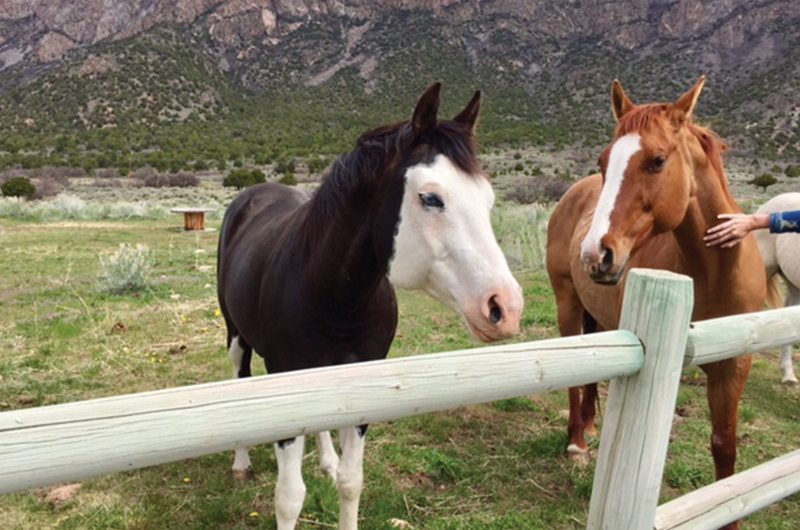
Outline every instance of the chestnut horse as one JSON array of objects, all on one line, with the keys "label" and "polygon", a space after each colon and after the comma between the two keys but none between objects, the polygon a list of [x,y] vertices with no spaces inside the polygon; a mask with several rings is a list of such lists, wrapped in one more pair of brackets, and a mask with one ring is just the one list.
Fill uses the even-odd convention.
[{"label": "chestnut horse", "polygon": [[[761,257],[754,237],[749,236],[733,249],[706,248],[703,239],[707,229],[717,223],[717,214],[741,212],[730,192],[721,162],[722,142],[709,130],[693,124],[692,115],[704,82],[704,77],[674,103],[634,105],[616,80],[611,93],[612,111],[618,123],[611,143],[602,153],[598,162],[602,173],[586,177],[571,187],[554,209],[548,225],[547,268],[556,297],[560,334],[573,335],[587,331],[617,329],[626,271],[634,267],[666,269],[693,277],[695,302],[693,319],[697,320],[761,310],[766,296],[766,281]],[[711,446],[717,479],[734,474],[738,404],[752,363],[749,355],[701,366],[707,375],[707,387],[712,426]],[[570,389],[569,440],[568,452],[573,459],[588,460],[588,447],[583,434],[594,431],[596,385],[587,385],[581,401],[580,388]]]},{"label": "chestnut horse", "polygon": [[[773,234],[766,230],[757,230],[755,235],[764,260],[767,277],[770,283],[770,304],[777,306],[779,302],[779,292],[777,287],[778,277],[784,278],[787,289],[787,293],[784,306],[800,305],[800,234],[794,233]],[[794,192],[775,196],[758,208],[757,213],[770,213],[784,211],[800,210],[800,193]],[[794,372],[792,360],[792,345],[782,347],[780,363],[781,375],[781,382],[785,384],[797,384],[798,380]]]},{"label": "chestnut horse", "polygon": [[[480,105],[480,92],[454,120],[437,121],[440,84],[430,86],[419,99],[411,120],[364,133],[353,151],[338,158],[312,199],[299,190],[271,183],[247,189],[230,204],[221,227],[218,260],[219,303],[227,326],[229,351],[236,377],[249,377],[252,350],[262,356],[270,373],[380,359],[386,357],[397,326],[397,305],[392,285],[423,290],[461,313],[474,336],[485,342],[512,336],[518,329],[523,303],[521,288],[511,274],[491,228],[490,215],[494,194],[476,156],[475,127]],[[335,481],[340,498],[339,529],[350,530],[357,528],[358,506],[363,480],[363,451],[367,425],[340,429],[341,461],[327,432],[317,435],[321,469]],[[279,530],[293,529],[303,506],[305,491],[301,470],[304,448],[304,436],[275,443],[278,471],[275,495],[275,510]],[[237,448],[233,466],[235,477],[246,477],[251,464],[246,447]]]}]

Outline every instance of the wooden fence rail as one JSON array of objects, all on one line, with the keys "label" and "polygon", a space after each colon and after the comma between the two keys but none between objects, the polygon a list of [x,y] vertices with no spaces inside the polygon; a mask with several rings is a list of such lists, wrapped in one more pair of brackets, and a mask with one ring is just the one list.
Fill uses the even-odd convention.
[{"label": "wooden fence rail", "polygon": [[369,423],[593,382],[639,371],[643,361],[642,345],[636,336],[624,330],[591,335],[363,363],[250,378],[0,413],[0,493],[144,467],[334,428]]},{"label": "wooden fence rail", "polygon": [[717,528],[764,508],[800,490],[800,449],[765,463],[709,485],[659,506],[654,525],[656,530],[688,530],[702,528]]},{"label": "wooden fence rail", "polygon": [[657,507],[658,498],[681,367],[724,359],[748,352],[800,342],[800,306],[688,324],[692,306],[692,283],[689,278],[662,271],[633,270],[629,274],[619,331],[308,370],[0,413],[0,493],[144,467],[344,426],[381,421],[611,379],[588,522],[588,529],[642,529],[715,528],[800,490],[800,454],[796,452]]}]

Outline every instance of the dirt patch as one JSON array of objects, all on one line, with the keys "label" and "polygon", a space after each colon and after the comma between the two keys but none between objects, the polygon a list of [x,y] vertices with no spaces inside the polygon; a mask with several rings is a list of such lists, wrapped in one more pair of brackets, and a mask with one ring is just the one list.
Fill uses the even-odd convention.
[{"label": "dirt patch", "polygon": [[31,294],[34,290],[27,288],[14,288],[10,289],[0,290],[0,301],[7,301],[13,299],[17,297],[26,295]]},{"label": "dirt patch", "polygon": [[81,483],[74,483],[72,484],[61,485],[47,489],[41,491],[41,495],[46,503],[55,508],[59,508],[71,500],[81,487]]}]

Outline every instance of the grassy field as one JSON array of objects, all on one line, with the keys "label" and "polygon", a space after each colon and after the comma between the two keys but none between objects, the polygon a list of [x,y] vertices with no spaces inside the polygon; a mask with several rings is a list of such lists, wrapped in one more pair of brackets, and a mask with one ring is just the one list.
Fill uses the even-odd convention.
[{"label": "grassy field", "polygon": [[[163,219],[41,222],[0,219],[0,407],[7,410],[226,379],[231,371],[224,349],[224,326],[216,306],[214,268],[218,232],[185,233],[177,229],[183,221],[170,214]],[[372,425],[368,435],[361,514],[363,529],[391,528],[390,519],[402,519],[418,529],[575,529],[584,527],[594,467],[575,467],[565,458],[566,392],[553,392]],[[271,445],[254,449],[255,479],[245,485],[234,484],[229,473],[232,454],[220,454],[85,481],[75,494],[62,503],[48,498],[46,489],[0,496],[0,529],[47,529],[274,528],[272,500],[276,469]],[[780,386],[776,351],[757,355],[742,405],[739,438],[739,470],[797,448],[800,437],[800,388]],[[497,235],[514,263],[527,300],[522,333],[515,341],[556,336],[554,300],[540,260],[547,209],[505,207],[496,216]],[[702,371],[692,369],[683,376],[662,496],[665,500],[712,481],[713,468],[708,446],[710,432]],[[419,293],[400,292],[400,326],[390,355],[396,357],[475,346],[457,315]],[[137,294],[111,295],[97,292],[98,254],[118,247],[119,243],[144,243],[154,251],[155,265],[151,287]],[[338,517],[335,488],[316,471],[316,447],[309,441],[304,472],[308,490],[300,528],[333,528]],[[800,518],[800,499],[797,495],[748,519],[747,529],[795,529]]]}]

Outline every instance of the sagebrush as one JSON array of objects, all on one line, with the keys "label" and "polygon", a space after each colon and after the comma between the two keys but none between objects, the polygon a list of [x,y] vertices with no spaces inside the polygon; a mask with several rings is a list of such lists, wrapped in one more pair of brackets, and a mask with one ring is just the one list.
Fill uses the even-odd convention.
[{"label": "sagebrush", "polygon": [[149,247],[143,244],[129,245],[122,242],[115,252],[101,253],[99,257],[100,269],[97,283],[99,291],[117,294],[141,290],[148,286],[154,261],[153,255]]}]

